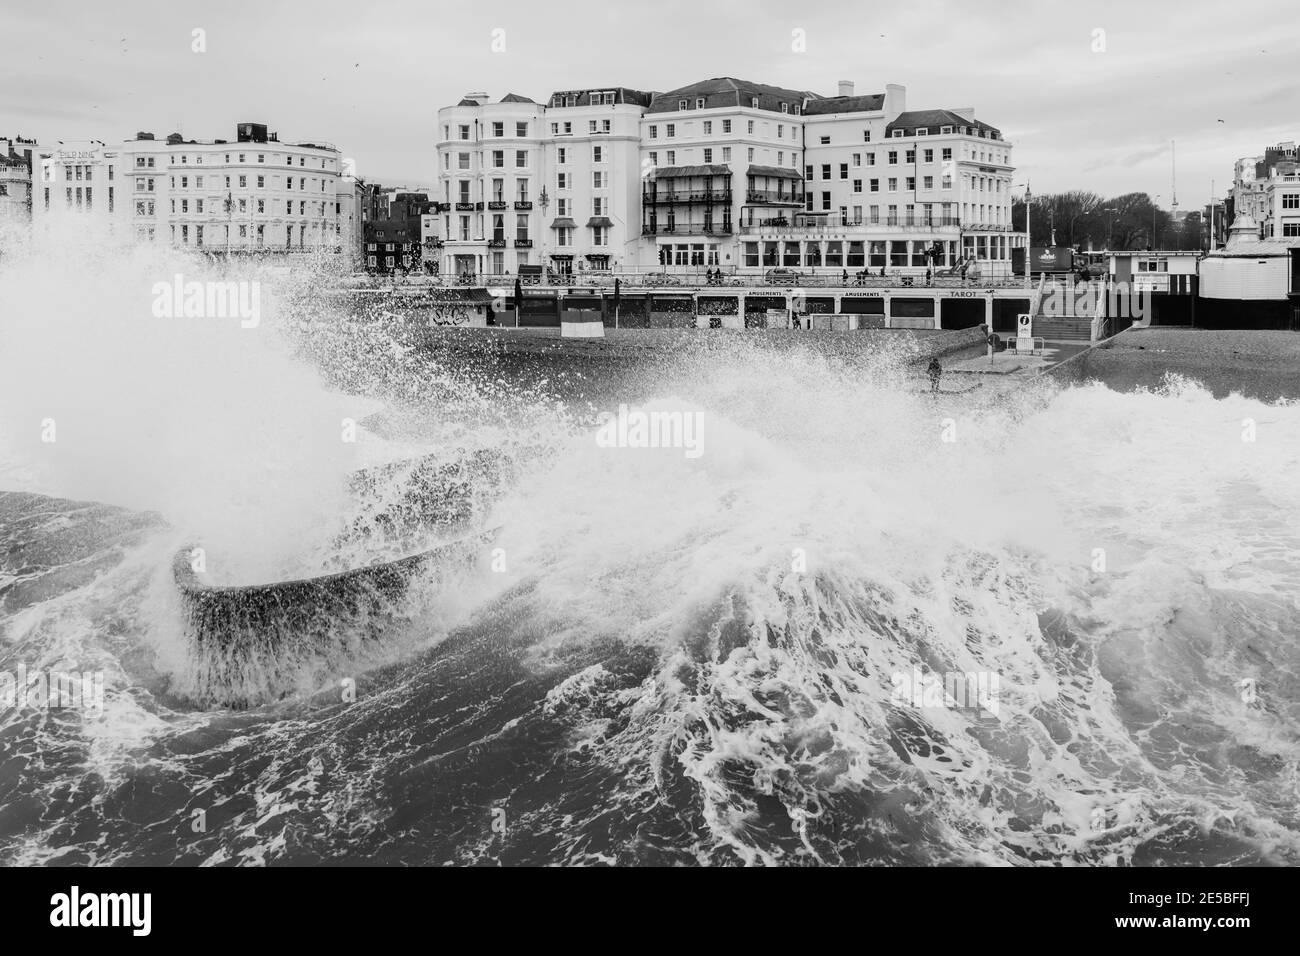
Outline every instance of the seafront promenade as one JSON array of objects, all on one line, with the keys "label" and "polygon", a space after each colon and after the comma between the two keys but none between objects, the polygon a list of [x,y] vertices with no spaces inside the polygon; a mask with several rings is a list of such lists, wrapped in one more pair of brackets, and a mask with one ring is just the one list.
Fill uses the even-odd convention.
[{"label": "seafront promenade", "polygon": [[[1034,312],[1042,296],[1042,279],[1035,288],[1017,284],[974,285],[909,283],[902,279],[873,277],[868,285],[823,284],[815,286],[790,283],[734,286],[700,284],[668,286],[608,286],[493,284],[460,284],[446,286],[423,280],[343,280],[328,293],[344,307],[408,315],[440,325],[559,327],[564,313],[584,313],[588,320],[598,317],[606,328],[679,328],[746,329],[801,328],[806,330],[849,331],[872,329],[955,330],[984,326],[1003,336],[1016,332],[1018,315]],[[1083,321],[1082,337],[1087,338],[1087,319]],[[1036,327],[1035,335],[1053,337]]]}]

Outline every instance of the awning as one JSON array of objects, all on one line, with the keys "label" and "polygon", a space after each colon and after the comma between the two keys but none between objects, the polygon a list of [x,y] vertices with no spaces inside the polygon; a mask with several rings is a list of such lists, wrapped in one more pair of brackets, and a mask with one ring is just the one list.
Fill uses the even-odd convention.
[{"label": "awning", "polygon": [[803,176],[798,170],[791,168],[755,165],[750,165],[747,170],[747,176],[763,176],[796,180],[802,180]]},{"label": "awning", "polygon": [[550,258],[557,260],[571,260],[575,257],[571,254],[554,254],[554,253],[550,255]]},{"label": "awning", "polygon": [[565,228],[576,228],[576,223],[574,219],[567,217],[561,217],[554,220],[550,228],[554,229]]},{"label": "awning", "polygon": [[490,303],[497,297],[490,293],[487,289],[479,288],[468,288],[463,290],[449,289],[445,300],[464,304],[477,305]]},{"label": "awning", "polygon": [[610,218],[602,216],[595,216],[590,218],[587,224],[588,227],[594,227],[611,228],[613,224]]},{"label": "awning", "polygon": [[587,260],[592,261],[608,260],[610,258],[609,254],[601,254],[589,253],[584,256]]},{"label": "awning", "polygon": [[715,164],[711,165],[655,167],[651,178],[677,178],[715,176],[730,176],[732,171],[729,166]]}]

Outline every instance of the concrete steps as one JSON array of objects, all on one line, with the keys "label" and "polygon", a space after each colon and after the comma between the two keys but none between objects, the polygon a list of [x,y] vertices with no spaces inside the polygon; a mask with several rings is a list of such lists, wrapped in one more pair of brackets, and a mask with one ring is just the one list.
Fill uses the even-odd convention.
[{"label": "concrete steps", "polygon": [[1091,317],[1055,317],[1035,316],[1033,323],[1033,335],[1049,340],[1079,342],[1089,342],[1091,338]]}]

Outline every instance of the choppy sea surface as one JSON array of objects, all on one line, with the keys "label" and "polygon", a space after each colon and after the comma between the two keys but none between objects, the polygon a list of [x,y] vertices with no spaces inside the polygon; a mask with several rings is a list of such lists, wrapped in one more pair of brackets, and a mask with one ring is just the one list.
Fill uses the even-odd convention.
[{"label": "choppy sea surface", "polygon": [[[139,253],[77,268],[19,257],[0,268],[0,298],[17,303],[0,325],[0,672],[101,672],[103,710],[0,705],[0,861],[9,864],[445,864],[1296,865],[1300,845],[1300,405],[1212,395],[1176,378],[1157,391],[1119,394],[1099,384],[929,396],[899,346],[860,363],[731,337],[651,372],[564,383],[492,362],[451,365],[387,323],[357,321],[312,291],[319,279],[266,274],[262,325],[154,318],[150,283],[211,267]],[[497,478],[471,468],[434,494],[475,504],[436,540],[492,528],[481,563],[415,582],[377,640],[339,642],[284,673],[233,708],[199,680],[170,565],[176,549],[202,541],[214,579],[231,585],[307,575],[393,557],[347,529],[374,519],[371,497],[403,497],[402,469],[359,496],[349,476],[380,463],[428,457],[448,466],[492,460]],[[699,423],[700,455],[677,448],[605,447],[595,414],[621,400],[635,410],[680,413]]]}]

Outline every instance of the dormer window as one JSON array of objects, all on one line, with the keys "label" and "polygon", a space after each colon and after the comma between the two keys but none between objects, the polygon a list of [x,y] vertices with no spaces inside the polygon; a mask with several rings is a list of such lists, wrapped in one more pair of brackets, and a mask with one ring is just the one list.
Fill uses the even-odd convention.
[{"label": "dormer window", "polygon": [[781,103],[781,113],[789,113],[789,103]]},{"label": "dormer window", "polygon": [[758,109],[759,107],[759,97],[751,97],[751,108]]},{"label": "dormer window", "polygon": [[680,99],[678,108],[681,111],[687,110],[688,102],[686,99]]},{"label": "dormer window", "polygon": [[942,126],[941,129],[941,134],[947,135],[952,134],[953,130],[953,126]]},{"label": "dormer window", "polygon": [[706,101],[705,98],[696,98],[696,109],[704,109]]}]

